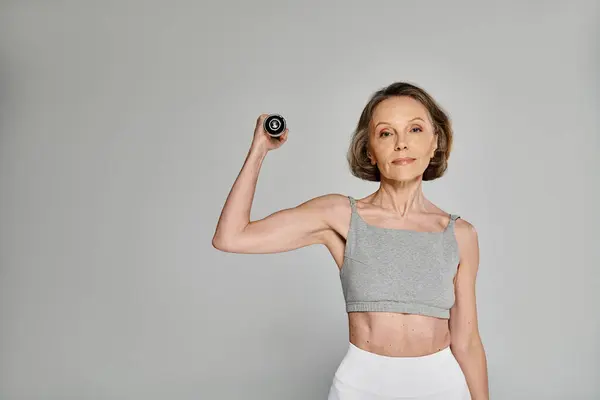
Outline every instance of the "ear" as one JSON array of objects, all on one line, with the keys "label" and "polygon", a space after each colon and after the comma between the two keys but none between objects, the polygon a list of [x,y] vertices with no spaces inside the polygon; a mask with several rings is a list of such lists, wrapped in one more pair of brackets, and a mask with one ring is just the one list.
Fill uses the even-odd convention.
[{"label": "ear", "polygon": [[372,155],[371,154],[369,150],[367,150],[367,157],[369,158],[370,162],[372,165],[376,165],[376,161]]},{"label": "ear", "polygon": [[438,148],[438,135],[434,135],[435,140],[431,151],[431,157],[429,158],[434,158],[436,152]]}]

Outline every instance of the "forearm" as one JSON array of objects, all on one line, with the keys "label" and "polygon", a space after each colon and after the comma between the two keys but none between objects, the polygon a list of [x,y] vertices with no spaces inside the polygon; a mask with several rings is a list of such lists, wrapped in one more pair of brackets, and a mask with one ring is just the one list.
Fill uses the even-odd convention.
[{"label": "forearm", "polygon": [[489,387],[487,369],[487,362],[484,348],[480,340],[466,349],[453,351],[453,353],[461,368],[466,378],[472,400],[489,400]]},{"label": "forearm", "polygon": [[231,189],[223,207],[216,229],[213,240],[213,243],[227,240],[231,237],[244,230],[250,221],[250,214],[260,170],[267,152],[253,146],[249,151],[242,168]]}]

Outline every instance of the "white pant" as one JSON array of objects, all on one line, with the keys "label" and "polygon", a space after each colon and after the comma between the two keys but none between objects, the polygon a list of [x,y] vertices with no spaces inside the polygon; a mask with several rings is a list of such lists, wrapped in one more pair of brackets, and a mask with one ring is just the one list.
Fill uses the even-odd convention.
[{"label": "white pant", "polygon": [[349,342],[349,347],[335,374],[327,400],[386,400],[399,399],[426,400],[471,400],[464,374],[449,347],[429,355],[414,357],[396,357],[384,356],[363,350]]}]

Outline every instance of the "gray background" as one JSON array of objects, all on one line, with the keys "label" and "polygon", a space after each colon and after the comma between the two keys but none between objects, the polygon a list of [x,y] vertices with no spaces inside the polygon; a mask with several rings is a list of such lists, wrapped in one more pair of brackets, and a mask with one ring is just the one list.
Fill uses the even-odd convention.
[{"label": "gray background", "polygon": [[477,288],[480,328],[487,354],[492,399],[599,399],[600,395],[598,200],[599,56],[599,7],[594,1],[462,2],[427,1],[351,2],[170,2],[122,1],[2,1],[0,9],[0,399],[325,399],[332,376],[347,348],[346,316],[336,266],[324,246],[271,255],[224,254],[212,248],[211,240],[220,210],[246,155],[257,115],[266,111],[284,114],[290,126],[289,142],[265,158],[251,215],[254,220],[321,194],[335,192],[362,197],[378,187],[351,177],[345,162],[346,148],[362,107],[375,90],[396,80],[406,80],[425,87],[450,113],[457,134],[446,177],[424,185],[427,196],[446,211],[460,214],[480,231],[481,262]]}]

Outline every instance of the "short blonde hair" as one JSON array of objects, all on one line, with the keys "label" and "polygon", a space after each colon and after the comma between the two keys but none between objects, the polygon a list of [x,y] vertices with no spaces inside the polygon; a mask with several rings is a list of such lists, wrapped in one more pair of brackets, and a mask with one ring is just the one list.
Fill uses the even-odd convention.
[{"label": "short blonde hair", "polygon": [[453,131],[450,118],[437,102],[424,90],[413,84],[405,82],[396,82],[375,92],[371,97],[362,112],[356,128],[353,133],[347,156],[347,160],[352,174],[361,179],[369,181],[380,181],[380,172],[376,165],[372,165],[367,154],[369,139],[369,126],[376,106],[385,99],[396,96],[408,96],[420,102],[427,110],[434,127],[434,133],[437,137],[438,147],[435,153],[423,175],[423,181],[430,181],[441,177],[446,171],[453,140]]}]

